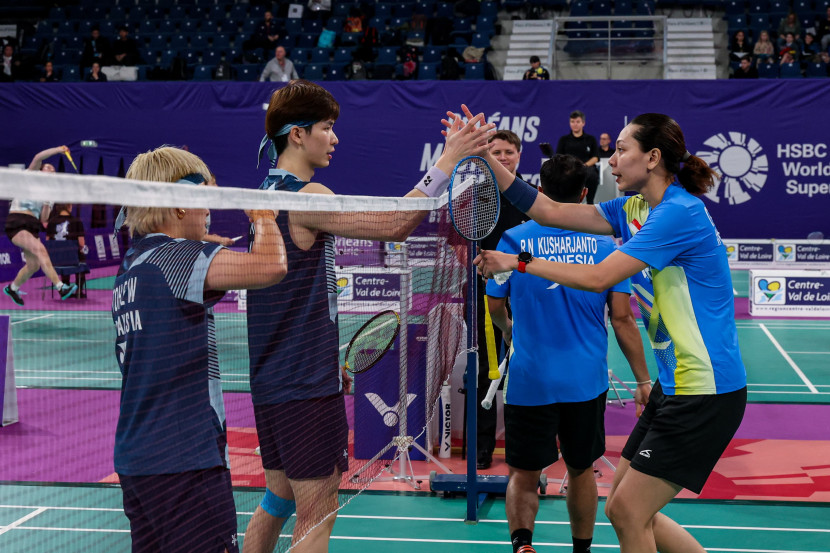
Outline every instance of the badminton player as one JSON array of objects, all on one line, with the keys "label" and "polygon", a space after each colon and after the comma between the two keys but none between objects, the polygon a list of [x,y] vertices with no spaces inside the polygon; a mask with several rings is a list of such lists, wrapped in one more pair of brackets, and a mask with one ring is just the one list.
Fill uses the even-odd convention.
[{"label": "badminton player", "polygon": [[[17,199],[12,199],[5,226],[5,232],[14,245],[22,249],[26,264],[20,269],[13,282],[3,288],[3,292],[17,305],[23,306],[24,302],[20,288],[38,269],[42,269],[47,278],[52,282],[64,301],[77,290],[77,284],[63,283],[54,269],[45,246],[41,243],[39,235],[44,229],[44,225],[48,220],[51,209],[51,203]],[[32,171],[55,172],[54,166],[42,162],[49,157],[70,151],[66,146],[59,146],[42,151],[35,155],[28,168]]]},{"label": "badminton player", "polygon": [[[638,383],[635,394],[638,412],[647,399],[651,386],[640,336],[630,305],[630,285],[627,279],[598,294],[550,284],[547,280],[514,271],[506,282],[500,285],[492,278],[486,282],[492,319],[512,341],[513,348],[505,394],[505,440],[509,479],[505,505],[513,550],[517,553],[533,553],[532,534],[538,506],[538,483],[542,470],[557,461],[559,448],[566,464],[569,481],[567,499],[574,553],[588,553],[591,546],[598,502],[593,465],[605,452],[604,416],[608,386],[606,306],[610,312],[615,335]],[[616,249],[611,238],[546,227],[532,221],[507,230],[497,246],[499,251],[517,254],[529,243],[536,246],[533,250],[544,258],[562,260],[569,263],[599,263]],[[578,204],[586,197],[589,168],[572,155],[557,155],[543,163],[540,173],[542,193],[556,201]],[[506,301],[509,295],[514,320],[508,317]]]},{"label": "badminton player", "polygon": [[[746,376],[738,345],[731,278],[724,246],[713,222],[699,196],[714,186],[715,173],[704,161],[688,152],[679,124],[664,114],[648,113],[638,116],[619,133],[616,153],[608,160],[620,191],[637,193],[633,198],[622,197],[594,206],[556,203],[492,164],[504,196],[540,224],[599,234],[612,234],[623,239],[624,245],[598,265],[569,265],[535,258],[525,265],[527,272],[572,288],[597,291],[637,274],[647,275],[653,282],[653,310],[660,316],[674,356],[666,360],[665,351],[655,348],[656,358],[664,357],[648,403],[625,447],[605,509],[616,531],[623,553],[646,551],[704,551],[693,536],[659,511],[684,487],[698,494],[742,421],[746,402]],[[485,250],[475,261],[485,275],[518,268],[517,256]]]},{"label": "badminton player", "polygon": [[[131,207],[127,210],[126,223],[133,237],[138,237],[126,253],[114,285],[112,313],[116,328],[116,355],[122,374],[120,409],[115,438],[114,465],[120,479],[125,513],[130,521],[133,552],[167,551],[238,552],[236,515],[230,477],[225,416],[221,386],[213,307],[227,290],[270,286],[286,274],[285,248],[271,211],[249,211],[259,239],[249,253],[234,252],[204,241],[208,209]],[[208,167],[196,156],[178,148],[163,147],[137,156],[125,175],[129,179],[204,185],[209,177]]]},{"label": "badminton player", "polygon": [[[290,273],[279,285],[248,293],[247,316],[252,398],[267,488],[266,494],[247,527],[244,543],[245,553],[273,551],[285,520],[296,511],[297,518],[293,538],[296,552],[326,552],[338,505],[337,496],[341,473],[348,468],[348,430],[339,357],[334,236],[402,242],[427,213],[423,211],[405,212],[358,213],[281,212],[276,219],[286,244]],[[320,86],[305,80],[293,80],[272,95],[265,119],[266,135],[260,146],[260,154],[269,140],[273,143],[268,156],[277,160],[260,189],[323,194],[333,194],[326,186],[312,180],[316,170],[328,167],[339,141],[333,129],[341,108],[331,94]],[[477,126],[480,117],[465,126],[458,122],[457,127],[467,129],[447,141],[441,157],[407,197],[439,196],[447,189],[453,166],[464,157],[487,150],[487,133],[494,125]]]}]

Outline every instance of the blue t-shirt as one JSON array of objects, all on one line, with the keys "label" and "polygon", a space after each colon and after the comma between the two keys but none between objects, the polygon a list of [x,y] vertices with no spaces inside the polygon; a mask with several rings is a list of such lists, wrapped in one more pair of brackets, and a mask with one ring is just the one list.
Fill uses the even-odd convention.
[{"label": "blue t-shirt", "polygon": [[[597,209],[613,228],[615,235],[624,239],[621,251],[649,265],[647,272],[653,286],[650,325],[659,318],[659,333],[666,335],[655,349],[663,392],[669,395],[706,395],[727,393],[746,387],[746,374],[739,349],[734,314],[733,288],[725,248],[711,218],[702,201],[675,183],[665,191],[662,201],[650,211],[642,196],[622,197],[598,205]],[[673,348],[673,355],[666,355],[666,343]]]},{"label": "blue t-shirt", "polygon": [[[287,255],[287,275],[281,282],[271,287],[247,291],[247,320],[252,400],[255,405],[269,405],[294,400],[329,396],[342,391],[339,360],[339,336],[337,318],[337,299],[334,236],[320,231],[310,249],[302,250],[292,240],[289,229],[289,212],[280,211],[276,220],[284,241]],[[297,191],[307,184],[286,171],[273,169],[259,189]],[[256,239],[252,233],[251,243]]]},{"label": "blue t-shirt", "polygon": [[[539,277],[514,271],[501,287],[492,279],[488,280],[486,290],[488,296],[503,298],[509,296],[513,319],[513,340],[514,352],[510,360],[505,389],[505,403],[530,406],[564,402],[579,402],[594,399],[608,389],[607,354],[608,341],[605,310],[610,292],[629,293],[630,286],[627,280],[602,293],[589,292],[569,288]],[[573,264],[598,264],[615,250],[615,246],[611,238],[546,227],[532,221],[505,231],[497,250],[513,254],[527,250],[537,258]]]},{"label": "blue t-shirt", "polygon": [[221,247],[215,244],[172,238],[163,234],[149,234],[134,243],[125,256],[113,288],[112,314],[116,329],[115,353],[122,375],[120,410],[115,439],[114,461],[116,473],[133,476],[178,473],[220,466],[229,467],[225,418],[212,307],[225,293],[210,291],[205,298],[204,283],[210,263]]}]

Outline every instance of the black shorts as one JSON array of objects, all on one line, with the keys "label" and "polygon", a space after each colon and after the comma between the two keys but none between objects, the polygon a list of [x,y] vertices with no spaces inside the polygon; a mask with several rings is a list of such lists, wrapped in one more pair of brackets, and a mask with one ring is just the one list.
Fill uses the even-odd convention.
[{"label": "black shorts", "polygon": [[283,470],[288,478],[292,480],[322,478],[332,475],[336,467],[341,473],[348,472],[348,424],[343,393],[325,397],[290,401],[278,404],[254,406],[254,411],[263,467],[268,470]]},{"label": "black shorts", "polygon": [[[604,419],[607,391],[594,399],[582,402],[560,403],[538,406],[524,406],[505,404],[504,410],[505,426],[505,454],[507,465],[517,469],[531,471],[541,470],[557,461],[559,448],[567,465],[578,470],[588,469],[605,451],[605,438]],[[557,449],[557,435],[560,443]]]},{"label": "black shorts", "polygon": [[44,228],[40,221],[32,215],[25,213],[8,213],[5,225],[5,232],[10,241],[17,234],[22,231],[27,231],[39,239],[39,233],[43,232]]},{"label": "black shorts", "polygon": [[214,468],[175,474],[140,476],[119,475],[123,494],[124,511],[130,521],[133,553],[168,551],[221,553],[226,550],[230,553],[238,553],[237,520],[229,470],[223,467]]},{"label": "black shorts", "polygon": [[648,403],[631,434],[622,452],[622,457],[630,461],[632,468],[649,475],[661,478],[699,494],[708,477],[740,425],[744,414],[747,398],[746,388],[724,394],[702,395],[664,395],[659,382],[653,387]]}]

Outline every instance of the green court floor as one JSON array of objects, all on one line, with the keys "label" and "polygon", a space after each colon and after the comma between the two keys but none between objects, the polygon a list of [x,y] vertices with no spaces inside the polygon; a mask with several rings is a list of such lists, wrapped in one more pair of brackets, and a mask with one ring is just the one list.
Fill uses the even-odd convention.
[{"label": "green court floor", "polygon": [[[481,511],[479,524],[464,524],[465,498],[443,499],[431,494],[388,494],[367,492],[359,496],[342,510],[335,527],[330,549],[333,553],[414,552],[494,553],[511,551],[502,498],[488,500]],[[118,487],[0,485],[0,550],[4,553],[26,553],[52,551],[64,553],[129,552],[130,546],[128,522],[121,509],[121,493]],[[708,551],[726,551],[748,553],[830,553],[830,505],[758,502],[709,502],[697,500],[670,503],[663,511],[690,531]],[[533,543],[539,552],[570,551],[571,541],[564,498],[542,498]],[[261,490],[235,492],[241,541],[253,510],[261,498]],[[595,550],[618,550],[616,536],[602,512],[604,504],[601,500],[593,546]]]}]

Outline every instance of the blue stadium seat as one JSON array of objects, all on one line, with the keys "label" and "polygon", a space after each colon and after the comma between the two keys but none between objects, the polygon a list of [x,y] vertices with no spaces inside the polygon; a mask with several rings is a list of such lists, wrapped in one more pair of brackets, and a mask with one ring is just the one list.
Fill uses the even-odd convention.
[{"label": "blue stadium seat", "polygon": [[485,34],[480,33],[476,33],[472,35],[471,46],[478,48],[488,48],[491,44],[489,36]]},{"label": "blue stadium seat", "polygon": [[[418,14],[424,15],[428,18],[430,18],[434,15],[436,0],[417,0],[414,5],[413,9],[413,13]],[[484,9],[484,4],[490,4],[491,2],[482,2],[482,9]],[[497,2],[492,2],[494,4]],[[496,10],[497,12],[497,5]]]},{"label": "blue stadium seat", "polygon": [[168,7],[168,16],[170,20],[174,21],[178,21],[187,17],[187,12],[185,6],[179,5],[174,5]]},{"label": "blue stadium seat", "polygon": [[318,64],[328,64],[332,50],[333,49],[325,48],[312,48],[311,51],[310,62]]},{"label": "blue stadium seat", "polygon": [[224,50],[230,48],[231,42],[231,35],[228,33],[217,33],[212,37],[211,44],[211,48],[215,50]]},{"label": "blue stadium seat", "polygon": [[591,11],[591,16],[607,16],[611,15],[612,11],[612,5],[610,0],[594,0]]},{"label": "blue stadium seat", "polygon": [[748,28],[747,18],[746,14],[733,14],[727,16],[728,28],[730,35],[739,30],[743,30]]},{"label": "blue stadium seat", "polygon": [[159,33],[155,33],[148,38],[147,47],[153,50],[158,51],[168,48],[168,40],[169,36],[167,34]]},{"label": "blue stadium seat", "polygon": [[124,7],[119,5],[109,6],[108,15],[108,20],[115,22],[116,25],[120,25],[126,18],[126,13]]},{"label": "blue stadium seat", "polygon": [[325,28],[339,33],[343,30],[343,26],[345,22],[345,18],[336,16],[331,16],[326,23]]},{"label": "blue stadium seat", "polygon": [[492,1],[485,1],[480,3],[480,16],[486,16],[491,17],[495,19],[498,13],[498,2]]},{"label": "blue stadium seat", "polygon": [[635,0],[634,7],[634,15],[655,15],[656,6],[654,0]]},{"label": "blue stadium seat", "polygon": [[724,10],[727,15],[733,15],[744,14],[746,11],[746,7],[745,0],[724,0]]},{"label": "blue stadium seat", "polygon": [[792,5],[792,11],[798,15],[808,15],[812,16],[814,12],[813,4],[812,0],[793,0]]},{"label": "blue stadium seat", "polygon": [[811,78],[828,78],[828,73],[826,64],[822,62],[809,62],[806,67],[806,77]]},{"label": "blue stadium seat", "polygon": [[180,24],[180,30],[182,34],[188,35],[197,32],[199,29],[200,22],[196,20],[187,18],[181,21]]},{"label": "blue stadium seat", "polygon": [[412,3],[398,1],[400,2],[395,2],[392,6],[392,13],[394,17],[400,17],[408,19],[411,19],[412,15],[413,15],[414,7]]},{"label": "blue stadium seat", "polygon": [[186,49],[188,47],[187,36],[183,34],[175,34],[170,36],[170,41],[168,47],[169,49],[178,51]]},{"label": "blue stadium seat", "polygon": [[380,17],[386,19],[392,18],[392,4],[384,2],[379,2],[375,4],[375,17]]},{"label": "blue stadium seat", "polygon": [[242,81],[257,81],[261,73],[260,68],[258,64],[242,64],[233,66],[236,72],[237,80]]},{"label": "blue stadium seat", "polygon": [[222,20],[226,18],[228,13],[227,7],[223,4],[216,4],[211,7],[208,12],[207,15],[208,18],[214,20]]},{"label": "blue stadium seat", "polygon": [[789,2],[786,0],[771,0],[769,7],[769,13],[779,15],[785,15],[790,11]]},{"label": "blue stadium seat", "polygon": [[199,64],[199,56],[198,52],[192,49],[187,49],[179,53],[180,57],[184,60],[188,67],[192,67]]},{"label": "blue stadium seat", "polygon": [[212,67],[208,65],[199,65],[195,67],[193,78],[194,81],[208,81],[212,79]]},{"label": "blue stadium seat", "polygon": [[144,48],[139,51],[141,57],[144,62],[149,65],[154,66],[157,64],[157,60],[160,49],[148,48]]},{"label": "blue stadium seat", "polygon": [[380,32],[384,31],[387,26],[388,19],[382,17],[374,16],[368,20],[367,27],[373,27]]},{"label": "blue stadium seat", "polygon": [[347,46],[351,45],[354,46],[358,45],[360,39],[363,33],[356,32],[350,33],[345,32],[340,34],[340,42],[341,46]]},{"label": "blue stadium seat", "polygon": [[190,48],[201,51],[208,48],[209,42],[209,35],[202,33],[198,33],[190,36]]},{"label": "blue stadium seat", "polygon": [[391,47],[383,47],[378,49],[378,55],[375,61],[376,64],[381,65],[395,65],[397,62],[397,53],[395,48]]},{"label": "blue stadium seat", "polygon": [[438,80],[438,69],[441,63],[427,63],[425,62],[420,64],[418,71],[418,80]]},{"label": "blue stadium seat", "polygon": [[427,46],[424,50],[422,56],[424,63],[436,63],[440,62],[445,51],[447,47],[437,46]]},{"label": "blue stadium seat", "polygon": [[588,0],[574,0],[570,6],[570,16],[575,17],[588,16],[590,11],[590,6]]},{"label": "blue stadium seat", "polygon": [[777,63],[773,63],[769,64],[765,63],[760,63],[758,67],[759,78],[764,79],[777,79],[779,76],[779,67]]},{"label": "blue stadium seat", "polygon": [[633,14],[633,5],[631,0],[616,0],[614,3],[614,16],[625,16]]},{"label": "blue stadium seat", "polygon": [[343,66],[333,65],[329,67],[328,71],[325,75],[325,81],[340,81],[345,80],[345,71]]},{"label": "blue stadium seat", "polygon": [[769,12],[769,0],[749,0],[748,12],[751,14],[756,13],[761,13],[765,14]]},{"label": "blue stadium seat", "polygon": [[799,78],[797,79],[803,78],[801,71],[800,64],[796,62],[781,64],[780,69],[780,78],[784,78],[788,79]]},{"label": "blue stadium seat", "polygon": [[749,15],[748,23],[748,27],[753,33],[755,39],[757,40],[758,36],[762,30],[770,30],[769,16],[765,13],[754,13]]},{"label": "blue stadium seat", "polygon": [[301,33],[298,37],[296,44],[297,47],[306,48],[313,48],[317,46],[317,42],[320,34],[306,33]]},{"label": "blue stadium seat", "polygon": [[80,81],[81,77],[79,67],[75,64],[63,66],[62,77],[63,82],[76,82]]},{"label": "blue stadium seat", "polygon": [[[809,14],[801,14],[797,16],[798,19],[803,29],[807,29],[814,26],[815,22],[815,16],[811,13]],[[801,37],[803,41],[804,34],[802,33]]]},{"label": "blue stadium seat", "polygon": [[476,18],[475,31],[479,33],[488,33],[491,37],[495,30],[495,23],[496,19],[494,16],[480,15]]},{"label": "blue stadium seat", "polygon": [[173,49],[168,48],[160,52],[158,66],[162,68],[168,68],[172,65],[173,61],[178,55],[178,51]]},{"label": "blue stadium seat", "polygon": [[302,32],[307,33],[313,33],[319,35],[323,28],[323,25],[321,21],[317,19],[302,19]]},{"label": "blue stadium seat", "polygon": [[350,9],[356,5],[345,2],[336,2],[333,6],[332,15],[340,17],[347,17]]},{"label": "blue stadium seat", "polygon": [[295,47],[289,52],[289,56],[292,61],[304,63],[309,61],[312,49],[310,48],[305,48]]},{"label": "blue stadium seat", "polygon": [[353,47],[339,47],[334,50],[333,62],[335,65],[342,64],[346,64],[351,62],[354,49]]},{"label": "blue stadium seat", "polygon": [[484,80],[485,68],[483,63],[466,63],[464,70],[464,80]]},{"label": "blue stadium seat", "polygon": [[211,48],[206,50],[202,52],[202,64],[207,65],[211,67],[215,67],[222,59],[222,51],[220,50]]},{"label": "blue stadium seat", "polygon": [[451,19],[454,17],[454,13],[453,4],[449,2],[439,2],[436,6],[436,10],[435,17],[442,17]]},{"label": "blue stadium seat", "polygon": [[304,67],[302,78],[313,81],[322,81],[324,78],[324,74],[325,66],[322,64],[309,64]]}]

